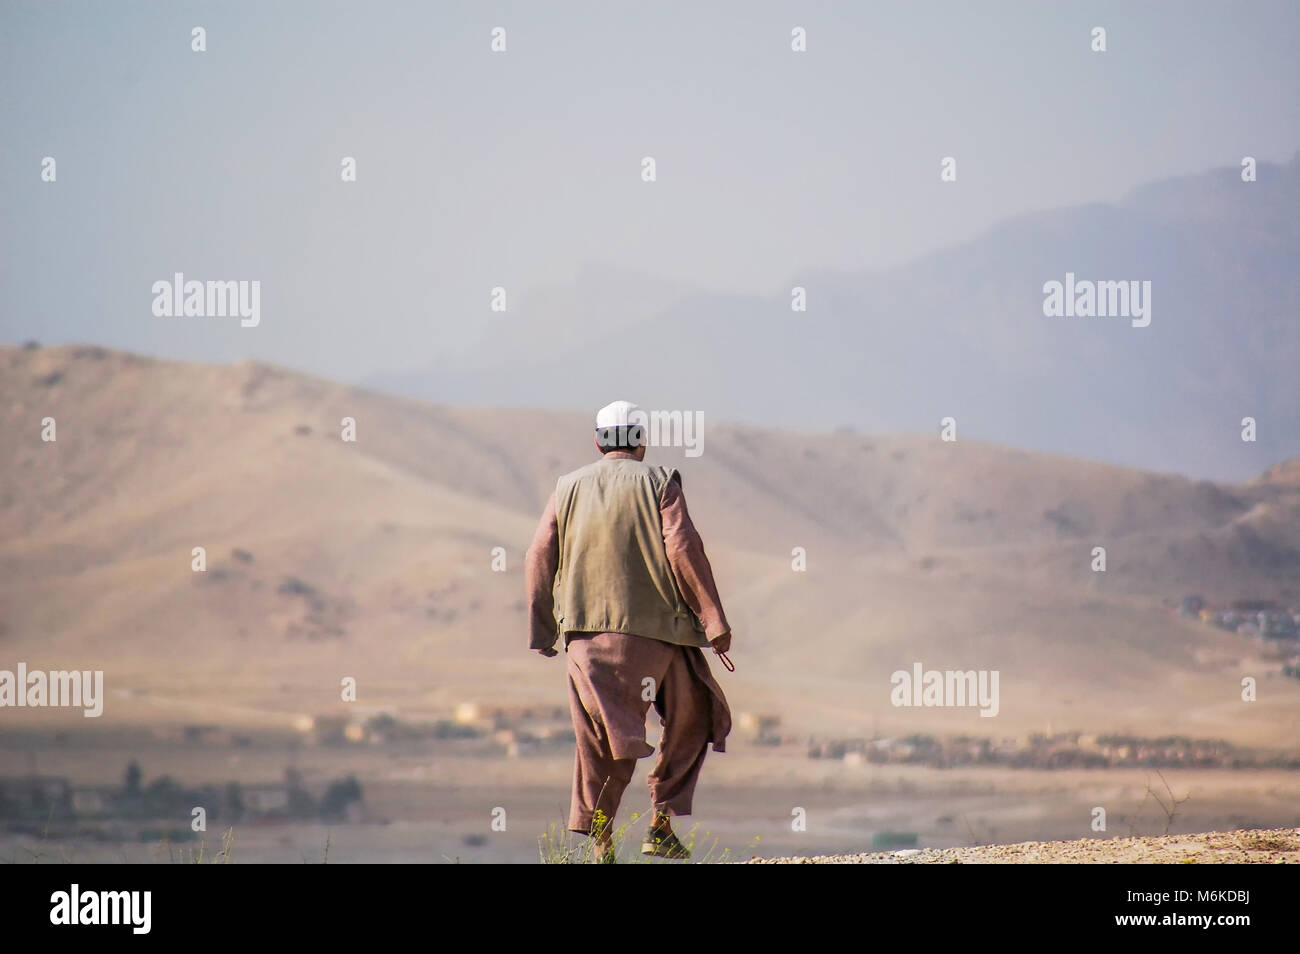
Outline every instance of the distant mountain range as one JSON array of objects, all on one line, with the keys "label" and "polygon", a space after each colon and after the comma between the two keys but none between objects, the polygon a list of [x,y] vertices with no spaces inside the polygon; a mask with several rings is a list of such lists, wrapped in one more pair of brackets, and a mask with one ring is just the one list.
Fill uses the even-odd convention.
[{"label": "distant mountain range", "polygon": [[[1245,183],[1237,166],[1142,187],[1117,204],[1095,204],[1020,216],[971,241],[890,270],[789,275],[787,285],[807,288],[808,311],[792,312],[788,287],[768,297],[705,293],[622,271],[588,268],[570,288],[520,295],[472,348],[431,367],[369,378],[366,387],[457,404],[591,409],[621,397],[655,408],[702,410],[707,417],[795,429],[937,433],[942,417],[955,417],[959,436],[1198,477],[1241,480],[1300,452],[1300,278],[1300,154],[1285,165],[1260,164],[1255,182]],[[1066,279],[1067,272],[1082,280],[1151,282],[1151,324],[1139,329],[1126,319],[1045,317],[1043,284]],[[1257,441],[1240,439],[1245,416],[1257,421]]]}]

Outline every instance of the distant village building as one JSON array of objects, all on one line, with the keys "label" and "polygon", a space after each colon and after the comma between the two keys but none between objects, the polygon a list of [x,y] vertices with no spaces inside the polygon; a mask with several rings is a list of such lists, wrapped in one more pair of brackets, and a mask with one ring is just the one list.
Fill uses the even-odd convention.
[{"label": "distant village building", "polygon": [[312,740],[318,744],[338,744],[344,740],[344,732],[349,721],[348,716],[328,714],[315,716],[311,736]]},{"label": "distant village building", "polygon": [[116,807],[117,797],[117,790],[105,787],[85,787],[74,789],[72,796],[72,810],[78,817],[87,818],[93,818],[111,815]]},{"label": "distant village building", "polygon": [[485,732],[493,732],[546,722],[568,724],[570,715],[565,707],[553,705],[500,705],[490,706],[471,701],[466,701],[457,705],[454,711],[453,720],[455,724]]},{"label": "distant village building", "polygon": [[455,707],[453,718],[456,723],[462,725],[474,725],[483,720],[483,714],[477,702],[461,702]]},{"label": "distant village building", "polygon": [[779,744],[781,740],[779,734],[779,728],[781,724],[781,718],[778,714],[745,712],[739,715],[737,722],[739,729],[749,737],[760,744]]},{"label": "distant village building", "polygon": [[289,795],[287,787],[283,784],[248,785],[242,788],[243,804],[246,812],[256,817],[279,817],[287,814],[289,806]]},{"label": "distant village building", "polygon": [[360,743],[366,741],[368,736],[367,729],[364,724],[356,722],[350,722],[344,728],[343,735],[347,742]]}]

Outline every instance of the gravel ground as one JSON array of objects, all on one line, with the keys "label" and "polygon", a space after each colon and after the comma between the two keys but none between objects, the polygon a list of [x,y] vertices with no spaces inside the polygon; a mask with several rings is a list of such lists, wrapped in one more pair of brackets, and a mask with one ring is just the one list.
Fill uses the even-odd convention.
[{"label": "gravel ground", "polygon": [[747,864],[1021,864],[1054,863],[1076,864],[1165,863],[1232,864],[1239,863],[1300,863],[1300,829],[1274,829],[1270,830],[1245,830],[1151,837],[1134,837],[1052,842],[1028,842],[1016,844],[938,849],[909,849],[900,851],[808,857],[753,858]]}]

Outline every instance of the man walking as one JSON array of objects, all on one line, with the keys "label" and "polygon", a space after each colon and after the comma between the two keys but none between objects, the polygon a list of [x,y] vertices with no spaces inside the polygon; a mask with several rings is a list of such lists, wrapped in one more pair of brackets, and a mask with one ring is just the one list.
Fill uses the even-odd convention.
[{"label": "man walking", "polygon": [[690,814],[694,790],[710,742],[721,753],[731,726],[731,712],[700,648],[710,645],[726,665],[731,635],[703,545],[688,515],[678,471],[646,464],[644,413],[626,401],[616,401],[597,412],[595,440],[601,459],[559,478],[527,554],[526,571],[532,649],[547,657],[558,655],[555,644],[563,634],[568,662],[570,707],[577,741],[569,829],[594,837],[596,861],[614,862],[611,824],[638,760],[655,753],[645,738],[645,717],[652,701],[664,726],[657,760],[648,779],[654,815],[641,851],[652,856],[683,859],[690,855],[672,831],[671,816]]}]

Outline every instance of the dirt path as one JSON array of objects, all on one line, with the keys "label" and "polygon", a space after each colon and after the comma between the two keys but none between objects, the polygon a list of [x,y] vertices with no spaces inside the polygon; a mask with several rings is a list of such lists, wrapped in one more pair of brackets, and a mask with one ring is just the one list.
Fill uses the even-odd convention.
[{"label": "dirt path", "polygon": [[811,857],[793,857],[749,860],[749,864],[1027,864],[1050,863],[1080,864],[1163,863],[1229,864],[1242,863],[1300,863],[1300,833],[1299,829],[1246,830],[1152,837],[1134,837],[1053,842],[1027,842],[1018,844],[940,849],[910,849],[902,851]]}]

